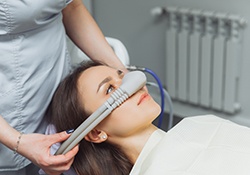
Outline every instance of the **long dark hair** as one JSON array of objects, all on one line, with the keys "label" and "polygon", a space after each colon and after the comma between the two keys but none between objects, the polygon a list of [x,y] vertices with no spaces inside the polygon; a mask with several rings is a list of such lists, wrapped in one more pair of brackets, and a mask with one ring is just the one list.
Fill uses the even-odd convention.
[{"label": "long dark hair", "polygon": [[[76,129],[90,114],[87,113],[80,104],[79,99],[80,94],[78,92],[77,86],[77,82],[82,72],[87,69],[94,66],[99,66],[103,64],[91,61],[86,61],[88,62],[84,62],[62,81],[56,91],[49,107],[47,111],[47,117],[52,124],[56,127],[57,132],[63,131],[71,129]],[[79,151],[76,156],[72,165],[76,172],[80,175],[128,175],[133,165],[119,147],[111,144],[107,142],[99,143],[98,144],[89,142],[84,139],[79,143]]]}]

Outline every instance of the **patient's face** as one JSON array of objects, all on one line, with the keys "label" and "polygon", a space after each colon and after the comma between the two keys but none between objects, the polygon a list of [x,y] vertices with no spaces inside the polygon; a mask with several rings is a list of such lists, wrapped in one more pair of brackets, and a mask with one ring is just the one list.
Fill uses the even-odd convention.
[{"label": "patient's face", "polygon": [[[120,137],[124,137],[133,134],[134,132],[138,132],[151,124],[154,119],[158,116],[161,110],[159,105],[154,101],[148,93],[146,88],[144,87],[128,99],[121,105],[114,110],[109,116],[98,125],[99,129],[104,130],[109,136]],[[81,98],[82,105],[87,109],[90,114],[94,112],[99,107],[109,98],[111,93],[121,86],[123,75],[123,72],[114,69],[106,66],[98,66],[96,67],[92,67],[83,72],[80,77],[78,81],[78,87]]]}]

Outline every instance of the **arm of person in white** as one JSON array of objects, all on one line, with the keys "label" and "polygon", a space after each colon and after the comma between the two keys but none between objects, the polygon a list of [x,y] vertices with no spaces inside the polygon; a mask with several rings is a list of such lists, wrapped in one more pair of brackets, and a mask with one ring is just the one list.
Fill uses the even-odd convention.
[{"label": "arm of person in white", "polygon": [[17,145],[16,145],[18,137],[19,137],[20,133],[9,125],[1,115],[0,116],[0,126],[1,130],[0,135],[0,143],[4,144],[6,146],[12,150],[14,151],[14,149],[15,149]]},{"label": "arm of person in white", "polygon": [[67,34],[74,44],[84,52],[90,59],[103,62],[111,66],[116,68],[125,69],[125,67],[115,54],[113,50],[108,43],[99,27],[86,8],[82,2],[82,0],[73,0],[63,11],[63,20],[66,30]]},{"label": "arm of person in white", "polygon": [[[50,135],[50,134],[54,134],[56,133],[56,129],[55,129],[54,125],[51,124],[47,126],[45,134]],[[52,145],[50,149],[51,156],[52,155],[54,155],[56,151],[57,151],[61,144],[60,143],[56,143]],[[64,175],[77,175],[77,174],[72,167],[67,171],[63,172]],[[41,169],[40,168],[39,173],[41,175],[45,175],[46,173]]]},{"label": "arm of person in white", "polygon": [[[48,149],[50,148],[53,143],[61,142],[67,139],[70,135],[65,132],[61,132],[53,135],[46,135],[34,133],[27,133],[21,134],[21,131],[16,130],[8,124],[4,118],[0,114],[0,126],[1,130],[0,135],[0,142],[16,153],[18,153],[31,161],[38,166],[42,168],[47,172],[51,172],[55,171],[54,166],[60,167],[61,171],[59,169],[58,172],[64,171],[69,168],[74,159],[74,157],[78,151],[78,147],[76,147],[66,154],[62,155],[53,156],[46,154]],[[57,161],[56,165],[52,163]],[[49,166],[53,164],[52,167]]]}]

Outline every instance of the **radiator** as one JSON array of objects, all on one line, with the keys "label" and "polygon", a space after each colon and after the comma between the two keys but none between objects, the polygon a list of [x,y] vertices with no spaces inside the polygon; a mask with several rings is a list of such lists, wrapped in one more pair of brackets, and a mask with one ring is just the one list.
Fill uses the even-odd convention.
[{"label": "radiator", "polygon": [[206,11],[202,10],[168,7],[166,9],[167,19],[166,42],[166,86],[172,99],[198,106],[208,108],[214,110],[232,114],[238,111],[240,107],[238,96],[239,92],[239,82],[240,84],[239,71],[241,60],[242,36],[243,30],[246,25],[245,20],[240,16]]}]

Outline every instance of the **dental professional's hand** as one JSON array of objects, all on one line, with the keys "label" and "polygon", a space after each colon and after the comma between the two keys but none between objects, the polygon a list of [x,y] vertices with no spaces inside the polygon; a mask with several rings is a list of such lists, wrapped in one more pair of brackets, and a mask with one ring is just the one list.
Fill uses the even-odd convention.
[{"label": "dental professional's hand", "polygon": [[70,135],[65,132],[61,132],[59,133],[50,135],[36,134],[23,134],[20,140],[20,141],[17,152],[27,158],[42,169],[46,174],[51,175],[59,175],[68,170],[71,166],[73,162],[74,158],[74,157],[78,151],[78,146],[75,147],[70,151],[64,155],[51,155],[50,152],[50,147],[55,143],[61,142],[67,139]]}]

